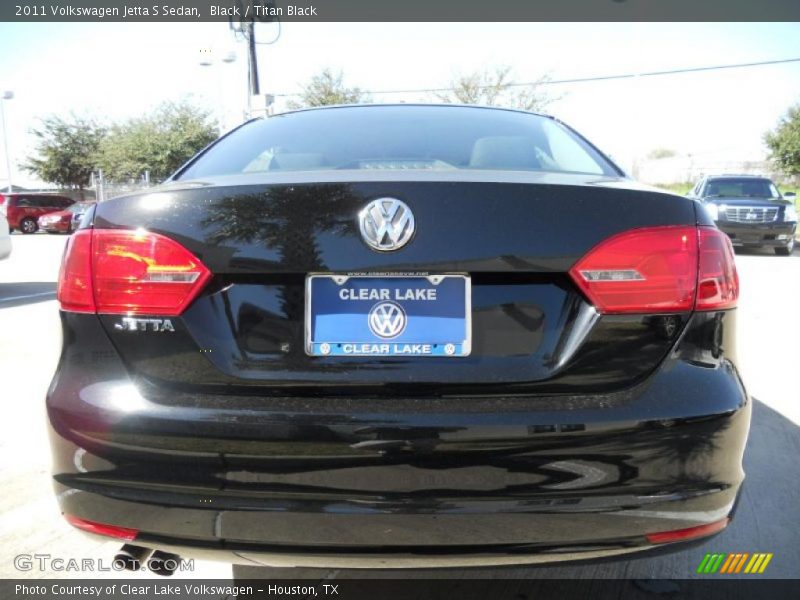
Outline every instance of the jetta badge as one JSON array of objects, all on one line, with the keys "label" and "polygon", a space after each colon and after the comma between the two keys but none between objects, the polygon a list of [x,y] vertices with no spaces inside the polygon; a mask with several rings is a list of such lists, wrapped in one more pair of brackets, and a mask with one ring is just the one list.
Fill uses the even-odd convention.
[{"label": "jetta badge", "polygon": [[402,201],[391,198],[379,198],[370,202],[359,214],[360,231],[365,242],[375,250],[384,251],[392,251],[402,248],[412,237],[415,230],[415,222],[413,214],[409,207]]},{"label": "jetta badge", "polygon": [[401,306],[393,302],[381,302],[373,306],[368,315],[368,322],[370,330],[377,336],[387,339],[394,338],[401,334],[405,329],[407,322],[407,318],[405,312]]},{"label": "jetta badge", "polygon": [[120,322],[114,323],[114,328],[119,331],[170,332],[174,332],[175,329],[170,319],[141,318],[123,317]]}]

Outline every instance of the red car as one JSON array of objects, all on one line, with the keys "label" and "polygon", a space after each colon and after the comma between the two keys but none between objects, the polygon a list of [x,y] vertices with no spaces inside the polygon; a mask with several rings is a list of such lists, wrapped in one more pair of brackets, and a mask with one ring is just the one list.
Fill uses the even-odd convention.
[{"label": "red car", "polygon": [[30,193],[21,193],[6,193],[0,194],[0,206],[5,212],[10,231],[19,230],[26,234],[35,233],[38,229],[38,218],[43,215],[57,211],[61,211],[75,203],[75,201],[65,196],[52,194]]},{"label": "red car", "polygon": [[83,215],[94,203],[92,202],[77,202],[64,210],[46,214],[38,218],[38,227],[43,230],[49,233],[70,233],[76,229]]}]

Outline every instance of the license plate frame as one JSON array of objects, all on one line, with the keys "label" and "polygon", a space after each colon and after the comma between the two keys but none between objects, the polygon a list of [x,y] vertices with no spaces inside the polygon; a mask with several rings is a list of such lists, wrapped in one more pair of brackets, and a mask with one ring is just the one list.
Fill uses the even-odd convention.
[{"label": "license plate frame", "polygon": [[[383,358],[434,357],[457,358],[469,356],[472,350],[471,279],[467,273],[309,273],[305,283],[304,347],[306,354],[313,357],[378,357]],[[341,313],[330,311],[320,313],[320,286],[339,290],[333,304],[348,302],[352,310]],[[403,325],[398,334],[392,335],[393,327],[400,318],[397,314],[402,314]],[[423,329],[431,339],[421,340]],[[428,290],[437,290],[432,301]],[[399,311],[391,307],[378,305],[392,305],[399,307]],[[341,291],[346,289],[348,292],[343,299]],[[417,296],[409,299],[402,294]],[[463,298],[460,292],[463,285]]]}]

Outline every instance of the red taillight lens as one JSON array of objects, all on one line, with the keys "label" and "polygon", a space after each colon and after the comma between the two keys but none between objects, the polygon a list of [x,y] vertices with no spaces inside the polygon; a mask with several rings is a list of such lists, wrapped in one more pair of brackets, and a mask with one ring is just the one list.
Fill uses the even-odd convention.
[{"label": "red taillight lens", "polygon": [[658,544],[684,541],[711,535],[720,531],[728,525],[730,519],[726,517],[720,520],[710,523],[683,529],[652,533],[646,535],[647,540],[652,544]]},{"label": "red taillight lens", "polygon": [[127,528],[86,520],[70,515],[64,515],[66,519],[72,526],[91,533],[107,536],[127,541],[131,541],[135,539],[139,532],[137,529]]},{"label": "red taillight lens", "polygon": [[92,287],[92,230],[80,230],[72,235],[67,242],[60,270],[57,289],[57,297],[63,310],[73,312],[96,312]]},{"label": "red taillight lens", "polygon": [[697,279],[698,251],[698,233],[696,227],[676,226],[637,229],[618,234],[602,242],[576,263],[570,271],[571,277],[599,311],[608,314],[631,313],[677,312],[692,310],[694,304]]},{"label": "red taillight lens", "polygon": [[698,286],[696,306],[696,310],[712,310],[732,308],[736,306],[739,293],[739,282],[735,263],[733,247],[727,235],[720,230],[710,227],[699,227],[699,265]]},{"label": "red taillight lens", "polygon": [[62,265],[58,296],[63,310],[112,314],[151,314],[177,316],[191,303],[211,277],[210,271],[190,252],[172,239],[147,231],[110,230],[97,229],[78,231],[69,242]]},{"label": "red taillight lens", "polygon": [[176,242],[166,237],[148,232],[105,230],[94,230],[93,246],[95,299],[98,313],[116,313],[178,315],[186,308],[210,277],[208,269],[186,249]]}]

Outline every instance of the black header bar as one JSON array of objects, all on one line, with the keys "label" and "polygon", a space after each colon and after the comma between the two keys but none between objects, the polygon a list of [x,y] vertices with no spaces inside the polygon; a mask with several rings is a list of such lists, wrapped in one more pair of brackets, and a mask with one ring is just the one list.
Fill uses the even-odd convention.
[{"label": "black header bar", "polygon": [[276,19],[286,22],[591,22],[626,22],[771,21],[800,21],[800,1],[796,0],[289,0],[3,0],[0,4],[0,22],[159,22],[268,21]]}]

